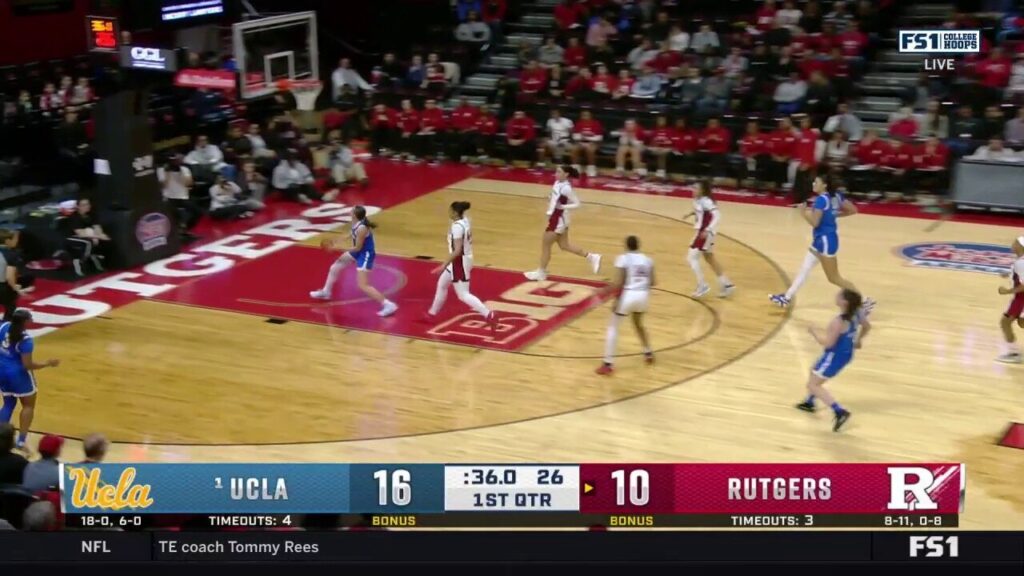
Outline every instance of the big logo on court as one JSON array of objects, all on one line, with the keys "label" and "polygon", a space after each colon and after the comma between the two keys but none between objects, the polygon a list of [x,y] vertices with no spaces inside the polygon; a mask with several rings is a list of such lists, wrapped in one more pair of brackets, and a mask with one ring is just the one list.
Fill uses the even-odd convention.
[{"label": "big logo on court", "polygon": [[903,246],[896,251],[913,266],[937,268],[994,274],[1006,274],[1016,258],[1009,247],[992,244],[950,242],[938,242],[936,243],[920,243]]}]

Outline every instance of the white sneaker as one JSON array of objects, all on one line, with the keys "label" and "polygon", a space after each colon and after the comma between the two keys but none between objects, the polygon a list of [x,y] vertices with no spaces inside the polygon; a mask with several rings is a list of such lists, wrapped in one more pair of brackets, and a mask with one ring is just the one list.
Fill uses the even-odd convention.
[{"label": "white sneaker", "polygon": [[658,179],[665,180],[667,177],[666,171],[662,169],[658,169],[656,172],[656,176]]},{"label": "white sneaker", "polygon": [[719,297],[722,298],[727,298],[732,295],[736,288],[734,284],[727,284],[729,285],[722,286],[720,290]]},{"label": "white sneaker", "polygon": [[529,272],[525,272],[524,275],[528,280],[535,281],[542,281],[546,280],[546,272],[542,270],[538,269]]},{"label": "white sneaker", "polygon": [[314,299],[321,300],[330,300],[331,296],[328,291],[320,290],[315,290],[310,292],[309,291],[309,296]]},{"label": "white sneaker", "polygon": [[1005,363],[1018,364],[1022,363],[1022,355],[1018,352],[1008,352],[997,357],[996,360],[999,362]]},{"label": "white sneaker", "polygon": [[586,175],[589,177],[595,177],[598,175],[597,168],[595,165],[589,165],[586,169]]},{"label": "white sneaker", "polygon": [[385,317],[389,316],[393,314],[398,310],[398,305],[392,302],[388,301],[383,304],[381,308],[377,314],[380,317]]},{"label": "white sneaker", "polygon": [[695,298],[700,298],[706,295],[710,292],[710,287],[706,284],[699,284],[693,294],[691,295]]},{"label": "white sneaker", "polygon": [[596,274],[599,272],[602,258],[600,254],[588,254],[587,259],[591,265],[593,273]]}]

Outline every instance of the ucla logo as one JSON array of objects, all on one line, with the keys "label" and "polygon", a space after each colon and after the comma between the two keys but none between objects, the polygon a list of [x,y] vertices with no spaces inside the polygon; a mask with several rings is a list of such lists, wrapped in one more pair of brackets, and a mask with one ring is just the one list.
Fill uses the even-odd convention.
[{"label": "ucla logo", "polygon": [[1007,273],[1016,258],[1009,246],[987,244],[948,242],[923,243],[904,246],[898,249],[899,255],[910,262],[911,266],[949,269],[1000,275]]},{"label": "ucla logo", "polygon": [[115,511],[129,508],[138,510],[150,507],[153,503],[150,493],[152,488],[149,484],[135,484],[136,472],[135,467],[128,467],[123,470],[115,484],[108,484],[102,480],[100,467],[67,467],[67,473],[70,486],[71,505],[77,508],[96,508]]}]

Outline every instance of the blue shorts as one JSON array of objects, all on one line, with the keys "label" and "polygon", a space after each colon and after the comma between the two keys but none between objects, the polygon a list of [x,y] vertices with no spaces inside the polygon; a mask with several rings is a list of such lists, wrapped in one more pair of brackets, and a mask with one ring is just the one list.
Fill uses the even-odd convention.
[{"label": "blue shorts", "polygon": [[837,255],[839,248],[839,239],[837,233],[833,232],[814,236],[811,247],[813,251],[824,256],[833,257]]},{"label": "blue shorts", "polygon": [[14,371],[16,370],[0,372],[0,392],[3,396],[24,397],[36,394],[36,386],[34,378],[32,374],[26,370]]},{"label": "blue shorts", "polygon": [[852,359],[852,355],[839,353],[828,351],[823,354],[814,365],[812,372],[820,377],[828,379],[832,378],[839,374]]},{"label": "blue shorts", "polygon": [[375,252],[365,251],[355,253],[349,252],[349,254],[356,264],[358,270],[372,270],[375,258]]}]

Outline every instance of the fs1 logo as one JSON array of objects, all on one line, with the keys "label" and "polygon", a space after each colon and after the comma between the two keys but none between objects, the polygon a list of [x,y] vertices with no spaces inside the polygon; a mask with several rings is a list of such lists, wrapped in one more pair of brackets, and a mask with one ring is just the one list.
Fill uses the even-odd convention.
[{"label": "fs1 logo", "polygon": [[910,557],[915,558],[921,557],[921,552],[924,552],[923,557],[928,558],[957,558],[959,555],[959,543],[958,536],[910,536],[909,545],[909,553]]},{"label": "fs1 logo", "polygon": [[963,54],[980,52],[981,39],[979,30],[900,30],[898,40],[900,53],[923,54]]}]

